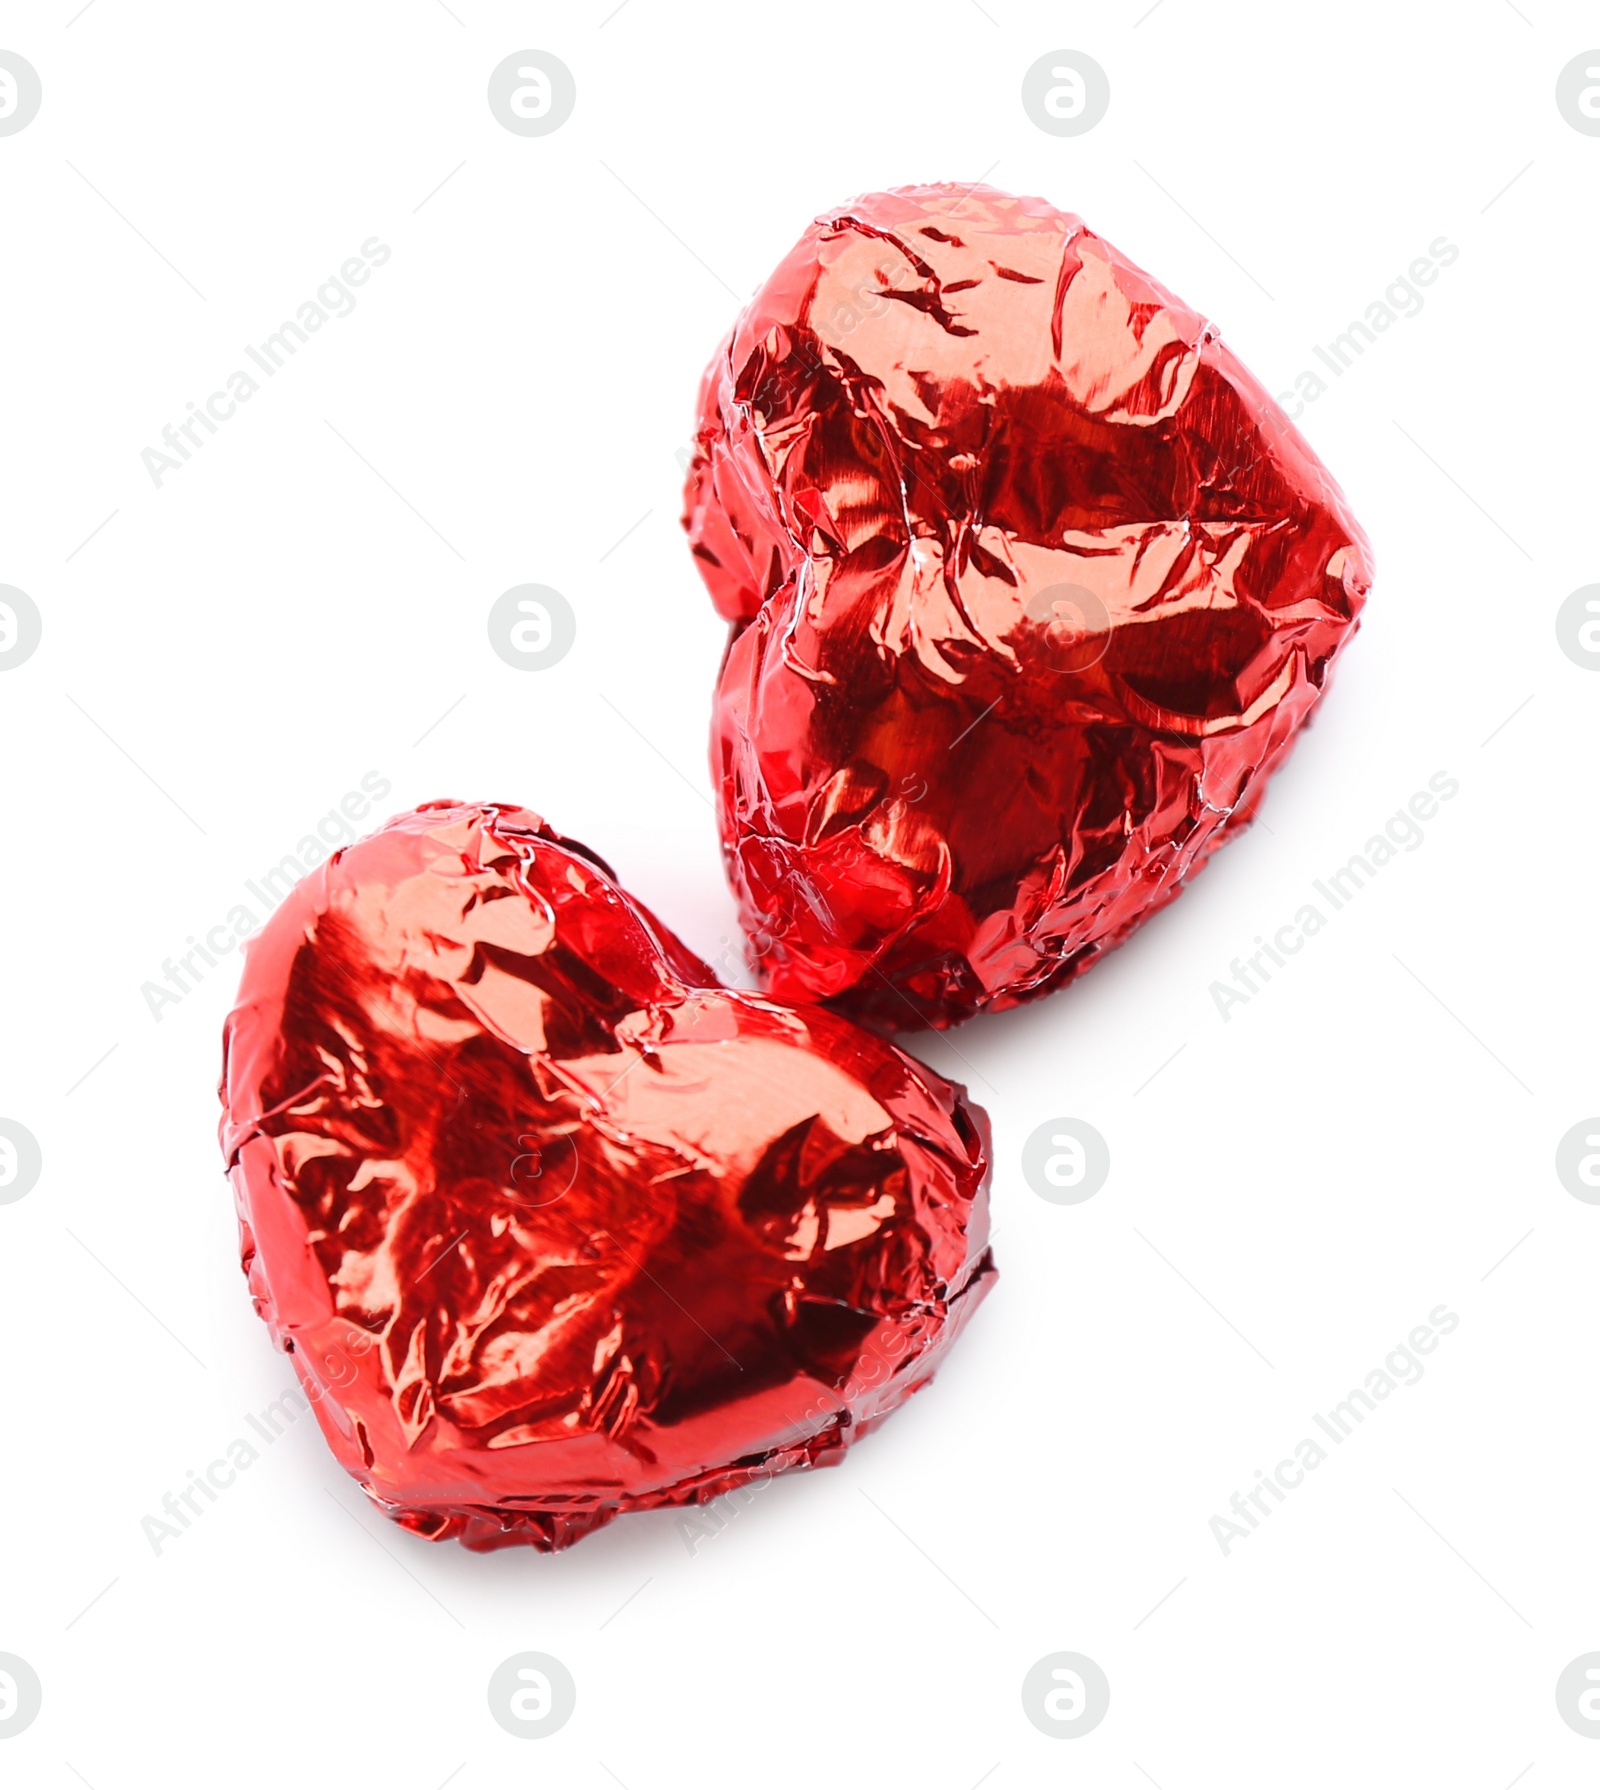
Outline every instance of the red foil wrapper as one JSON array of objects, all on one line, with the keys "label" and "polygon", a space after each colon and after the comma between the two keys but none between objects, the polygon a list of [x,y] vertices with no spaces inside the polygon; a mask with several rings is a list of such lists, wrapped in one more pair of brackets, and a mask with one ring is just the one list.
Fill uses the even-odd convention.
[{"label": "red foil wrapper", "polygon": [[989,1285],[987,1119],[949,1083],[841,1017],[726,989],[583,848],[518,808],[437,803],[398,818],[303,880],[252,943],[225,1036],[222,1141],[240,1213],[243,1261],[257,1308],[291,1358],[336,1456],[382,1510],[415,1533],[485,1549],[518,1542],[559,1549],[623,1511],[697,1502],[784,1469],[829,1463],[922,1385]]},{"label": "red foil wrapper", "polygon": [[713,756],[726,861],[765,986],[785,1000],[827,1000],[882,1027],[941,1026],[1037,996],[1068,980],[1158,909],[1249,814],[1318,697],[1370,587],[1369,549],[1336,486],[1282,412],[1203,320],[1069,214],[986,187],[924,186],[867,196],[817,220],[743,313],[705,376],[684,521],[713,601],[733,626],[716,693]]}]

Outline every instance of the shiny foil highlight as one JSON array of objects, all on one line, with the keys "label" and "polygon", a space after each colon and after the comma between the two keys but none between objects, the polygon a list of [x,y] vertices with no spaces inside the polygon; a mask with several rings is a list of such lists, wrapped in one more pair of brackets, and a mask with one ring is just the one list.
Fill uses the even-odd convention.
[{"label": "shiny foil highlight", "polygon": [[1370,552],[1337,487],[1277,405],[1203,320],[1070,214],[983,186],[916,186],[867,196],[817,219],[740,317],[705,375],[684,520],[702,576],[731,631],[714,701],[713,764],[726,862],[763,984],[783,1000],[826,1000],[881,1027],[941,1026],[1038,996],[1074,977],[1166,903],[1217,846],[1246,823],[1321,692],[1370,588]]},{"label": "shiny foil highlight", "polygon": [[922,1385],[987,1289],[987,1119],[948,1082],[839,1016],[726,989],[583,848],[517,807],[437,803],[398,818],[304,879],[249,946],[238,1001],[225,1027],[222,1140],[241,1220],[242,1258],[257,1309],[291,1359],[335,1455],[381,1509],[413,1532],[485,1549],[515,1543],[559,1549],[623,1511],[697,1502],[781,1470],[829,1463]]}]

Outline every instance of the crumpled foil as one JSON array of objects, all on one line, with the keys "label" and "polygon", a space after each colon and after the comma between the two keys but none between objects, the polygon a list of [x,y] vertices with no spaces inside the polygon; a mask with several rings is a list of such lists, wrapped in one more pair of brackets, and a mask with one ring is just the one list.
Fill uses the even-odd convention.
[{"label": "crumpled foil", "polygon": [[713,761],[726,862],[763,985],[784,1000],[826,1000],[883,1028],[946,1024],[1035,997],[1071,979],[1166,903],[1218,845],[1245,822],[1319,696],[1370,588],[1370,550],[1336,486],[1280,409],[1203,320],[1068,213],[985,186],[917,186],[866,196],[816,220],[738,320],[705,375],[684,520],[702,576],[731,632],[714,702]]},{"label": "crumpled foil", "polygon": [[398,818],[303,880],[248,949],[239,997],[225,1029],[222,1142],[241,1218],[242,1258],[257,1309],[292,1361],[335,1455],[381,1509],[413,1532],[485,1549],[518,1542],[559,1549],[623,1511],[699,1502],[785,1469],[830,1463],[922,1385],[988,1287],[988,1121],[953,1085],[839,1016],[726,989],[583,848],[515,807],[435,803]]}]

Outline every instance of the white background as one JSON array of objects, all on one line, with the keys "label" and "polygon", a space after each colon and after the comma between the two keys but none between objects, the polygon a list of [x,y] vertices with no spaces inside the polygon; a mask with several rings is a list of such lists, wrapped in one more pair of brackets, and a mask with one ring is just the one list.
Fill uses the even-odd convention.
[{"label": "white background", "polygon": [[[1594,324],[1599,141],[1568,128],[1553,103],[1557,72],[1600,39],[1594,9],[1561,0],[1303,3],[954,1],[817,7],[412,0],[262,6],[11,0],[0,38],[41,72],[43,110],[0,148],[4,302],[0,573],[43,612],[41,650],[1,680],[0,1110],[41,1140],[40,1184],[0,1214],[6,1448],[0,1641],[43,1679],[44,1713],[0,1751],[8,1785],[477,1786],[992,1786],[1593,1784],[1600,1752],[1557,1717],[1557,1673],[1600,1642],[1594,1479],[1600,1216],[1556,1180],[1557,1140],[1600,1106],[1594,1059],[1595,677],[1557,650],[1555,609],[1597,573]],[[990,1109],[999,1283],[933,1386],[836,1470],[781,1481],[691,1555],[672,1512],[623,1520],[557,1558],[427,1546],[372,1515],[305,1417],[157,1557],[140,1524],[292,1380],[248,1306],[215,1138],[218,1043],[237,960],[155,1021],[139,991],[371,770],[393,782],[386,811],[442,795],[524,802],[593,847],[700,952],[725,962],[735,930],[707,799],[707,705],[723,638],[676,524],[698,374],[733,314],[818,209],[876,185],[983,177],[1071,208],[1190,302],[1277,391],[1442,234],[1461,258],[1301,419],[1374,541],[1377,588],[1324,708],[1250,830],[1166,913],[1078,985],[1033,1008],[909,1042]],[[1462,793],[1259,997],[1221,1021],[1208,986],[1442,769]],[[158,490],[139,459],[372,234],[394,250],[358,299]],[[1460,1328],[1229,1558],[1207,1525],[1443,1301]],[[578,612],[578,645],[556,670],[520,674],[488,650],[487,607],[521,581],[557,586]],[[1053,1116],[1084,1117],[1111,1142],[1111,1180],[1088,1205],[1047,1206],[1020,1179],[1021,1142]],[[519,1742],[489,1720],[488,1674],[523,1649],[555,1653],[578,1680],[578,1713],[559,1736]],[[1023,71],[1061,46],[1092,54],[1111,76],[1110,113],[1084,138],[1046,137],[1021,111]],[[1063,1648],[1091,1655],[1112,1684],[1104,1725],[1070,1744],[1035,1731],[1018,1694],[1027,1667]],[[549,138],[509,135],[484,102],[489,70],[529,46],[571,66],[578,108]]]}]

